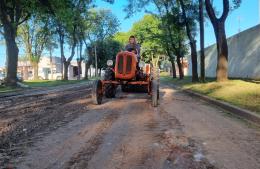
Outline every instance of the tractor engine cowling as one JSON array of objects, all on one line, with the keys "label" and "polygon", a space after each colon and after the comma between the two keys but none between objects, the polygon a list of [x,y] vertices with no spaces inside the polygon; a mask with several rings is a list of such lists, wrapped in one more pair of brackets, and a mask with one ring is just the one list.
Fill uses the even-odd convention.
[{"label": "tractor engine cowling", "polygon": [[135,54],[131,52],[124,51],[117,54],[116,58],[115,71],[115,78],[118,79],[129,80],[133,79],[136,75],[137,58]]}]

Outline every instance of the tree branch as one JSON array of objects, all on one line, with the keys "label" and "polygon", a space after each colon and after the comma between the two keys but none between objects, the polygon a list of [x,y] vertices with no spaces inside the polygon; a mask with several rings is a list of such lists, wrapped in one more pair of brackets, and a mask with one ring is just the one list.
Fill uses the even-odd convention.
[{"label": "tree branch", "polygon": [[20,22],[17,22],[17,26],[28,20],[30,16],[29,12]]},{"label": "tree branch", "polygon": [[213,8],[210,0],[205,0],[205,4],[208,15],[213,25],[216,25],[218,19],[217,18],[215,12]]},{"label": "tree branch", "polygon": [[223,0],[223,13],[220,19],[220,21],[225,21],[228,15],[229,11],[229,1],[227,0]]}]

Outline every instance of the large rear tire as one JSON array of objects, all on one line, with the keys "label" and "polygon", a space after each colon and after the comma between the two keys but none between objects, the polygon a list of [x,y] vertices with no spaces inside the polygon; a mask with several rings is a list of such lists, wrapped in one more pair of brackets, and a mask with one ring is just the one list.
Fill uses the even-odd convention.
[{"label": "large rear tire", "polygon": [[103,92],[102,91],[102,84],[101,80],[96,80],[93,82],[92,93],[92,99],[94,104],[98,105],[102,103]]},{"label": "large rear tire", "polygon": [[[104,88],[105,92],[105,96],[108,98],[114,98],[116,94],[116,90],[117,86],[116,85],[111,83],[112,84],[105,84]],[[113,70],[109,68],[105,71],[105,73],[104,80],[108,81],[112,81],[115,80],[115,74]]]}]

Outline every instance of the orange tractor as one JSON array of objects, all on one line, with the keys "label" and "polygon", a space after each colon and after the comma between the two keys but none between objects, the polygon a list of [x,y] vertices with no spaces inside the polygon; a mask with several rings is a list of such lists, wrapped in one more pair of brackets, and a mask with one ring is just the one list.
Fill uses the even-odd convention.
[{"label": "orange tractor", "polygon": [[153,68],[150,64],[146,64],[142,61],[138,62],[136,54],[126,51],[117,53],[115,66],[113,69],[113,61],[108,59],[107,63],[108,67],[105,71],[104,80],[96,80],[93,82],[92,95],[92,99],[95,104],[101,104],[103,95],[104,95],[108,98],[114,98],[117,90],[117,86],[121,85],[122,92],[129,91],[129,89],[135,90],[133,89],[138,89],[142,91],[147,93],[151,96],[152,100],[152,106],[156,107],[158,105],[159,95],[159,72],[157,68]]}]

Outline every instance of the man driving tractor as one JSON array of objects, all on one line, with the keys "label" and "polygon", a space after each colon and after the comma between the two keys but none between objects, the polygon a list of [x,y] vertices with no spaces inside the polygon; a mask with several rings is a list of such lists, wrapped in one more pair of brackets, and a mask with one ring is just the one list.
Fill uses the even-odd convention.
[{"label": "man driving tractor", "polygon": [[140,61],[140,46],[137,42],[135,36],[131,35],[129,38],[129,43],[125,46],[125,50],[129,52],[132,52],[136,54],[138,62]]}]

